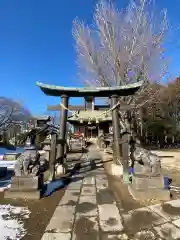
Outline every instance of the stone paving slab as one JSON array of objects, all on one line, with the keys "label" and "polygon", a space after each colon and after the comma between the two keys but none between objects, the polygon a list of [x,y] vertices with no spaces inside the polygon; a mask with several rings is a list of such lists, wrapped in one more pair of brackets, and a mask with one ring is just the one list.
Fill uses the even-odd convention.
[{"label": "stone paving slab", "polygon": [[137,232],[134,236],[132,240],[142,240],[140,239],[145,240],[162,240],[157,234],[150,230],[144,230]]},{"label": "stone paving slab", "polygon": [[97,189],[101,189],[108,188],[108,182],[107,177],[99,177],[99,175],[96,179],[96,185]]},{"label": "stone paving slab", "polygon": [[88,154],[88,159],[89,161],[93,160],[97,160],[95,161],[100,160],[101,160],[101,156],[99,152],[96,151],[98,150],[91,150],[89,156]]},{"label": "stone paving slab", "polygon": [[[99,174],[96,180],[96,181],[107,180],[107,176],[104,172],[104,168],[102,172],[102,170],[98,170],[102,173],[100,174]],[[97,169],[96,171],[98,171]]]},{"label": "stone paving slab", "polygon": [[46,229],[46,232],[53,231],[62,233],[71,232],[73,224],[73,223],[75,216],[75,206],[58,206],[55,211]]},{"label": "stone paving slab", "polygon": [[[125,233],[109,234],[110,233],[104,234],[102,235],[101,240],[165,240],[161,238],[157,235],[157,234],[150,230],[143,230],[138,232],[132,237],[127,237],[129,236]],[[169,238],[168,240],[170,240]]]},{"label": "stone paving slab", "polygon": [[79,190],[81,188],[82,180],[81,181],[75,182],[70,183],[67,187],[67,190]]},{"label": "stone paving slab", "polygon": [[166,223],[167,221],[168,220],[164,218],[156,213],[151,211],[149,208],[146,207],[138,209],[129,211],[127,214],[122,214],[124,220],[124,224],[129,231],[135,232],[139,231],[142,227],[150,229],[151,228],[154,226]]},{"label": "stone paving slab", "polygon": [[96,195],[96,189],[95,185],[90,185],[88,186],[86,185],[82,187],[81,195],[89,196]]},{"label": "stone paving slab", "polygon": [[76,214],[86,216],[97,216],[97,211],[96,200],[96,196],[92,196],[94,195],[90,196],[80,196],[79,202],[77,206],[76,207]]},{"label": "stone paving slab", "polygon": [[86,173],[86,177],[96,177],[98,175],[99,177],[100,173],[100,172],[96,170],[98,169],[95,170],[86,172],[85,175]]},{"label": "stone paving slab", "polygon": [[95,185],[95,177],[93,176],[88,177],[84,178],[83,183],[83,185],[87,185],[85,184],[90,185]]},{"label": "stone paving slab", "polygon": [[167,220],[165,221],[170,221],[171,219],[169,215],[164,212],[161,204],[156,204],[158,205],[153,205],[148,207],[150,210],[151,211],[156,213],[162,217],[163,218]]},{"label": "stone paving slab", "polygon": [[167,219],[167,221],[175,220],[179,218],[180,218],[180,200],[179,199],[175,200],[169,201],[163,204],[159,204],[148,207],[153,211],[162,216],[162,217]]},{"label": "stone paving slab", "polygon": [[78,216],[77,216],[74,227],[72,236],[72,240],[77,240],[81,239],[88,240],[99,240],[99,229],[97,216],[90,217]]},{"label": "stone paving slab", "polygon": [[172,224],[171,223],[168,223],[164,224],[158,227],[154,227],[155,230],[159,235],[162,239],[169,239],[171,240],[180,239],[180,229],[176,227]]},{"label": "stone paving slab", "polygon": [[80,194],[80,190],[70,190],[66,191],[59,204],[60,205],[76,205],[77,202]]},{"label": "stone paving slab", "polygon": [[42,238],[41,240],[71,240],[71,234],[69,233],[45,233]]},{"label": "stone paving slab", "polygon": [[119,211],[116,205],[110,204],[103,204],[98,206],[99,214],[99,220],[100,226],[102,231],[122,231],[123,229],[122,220],[120,216]]},{"label": "stone paving slab", "polygon": [[116,202],[113,195],[112,191],[108,188],[103,188],[105,189],[98,189],[97,192],[96,196],[97,198],[97,203],[98,205],[107,204],[116,204]]},{"label": "stone paving slab", "polygon": [[172,222],[172,223],[179,228],[180,228],[180,219],[178,219]]}]

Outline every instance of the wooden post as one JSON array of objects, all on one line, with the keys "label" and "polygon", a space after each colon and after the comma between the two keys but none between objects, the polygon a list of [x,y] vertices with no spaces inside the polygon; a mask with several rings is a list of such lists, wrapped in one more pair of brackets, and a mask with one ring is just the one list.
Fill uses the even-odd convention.
[{"label": "wooden post", "polygon": [[[114,160],[116,164],[120,165],[122,162],[121,150],[120,145],[121,136],[120,135],[120,126],[118,113],[118,109],[116,107],[112,112],[112,120],[113,132],[114,148],[115,146],[114,152],[115,150],[115,158]],[[117,104],[118,96],[114,95],[112,96],[111,97],[111,107],[115,106]]]},{"label": "wooden post", "polygon": [[55,134],[51,135],[51,147],[49,161],[49,181],[53,181],[55,178],[55,171],[56,155],[56,148],[57,136],[58,135]]}]

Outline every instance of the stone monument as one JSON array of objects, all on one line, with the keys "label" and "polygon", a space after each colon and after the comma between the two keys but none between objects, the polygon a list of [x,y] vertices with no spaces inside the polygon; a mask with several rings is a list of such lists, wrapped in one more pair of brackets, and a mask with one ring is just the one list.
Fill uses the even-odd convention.
[{"label": "stone monument", "polygon": [[131,151],[132,151],[130,155],[131,159],[131,167],[133,167],[134,171],[132,175],[132,182],[129,186],[130,193],[134,196],[134,198],[143,200],[150,199],[168,200],[170,199],[170,192],[166,189],[164,189],[164,178],[161,171],[161,164],[160,157],[154,154],[150,151],[139,146],[134,145],[134,147],[131,146]]},{"label": "stone monument", "polygon": [[12,177],[11,182],[11,188],[7,191],[5,193],[5,198],[18,198],[35,199],[39,199],[40,197],[41,190],[43,186],[43,172],[47,170],[48,166],[47,162],[48,162],[45,158],[41,158],[39,153],[36,149],[36,148],[32,146],[28,148],[26,148],[26,150],[19,157],[16,161],[14,171],[15,175]]}]

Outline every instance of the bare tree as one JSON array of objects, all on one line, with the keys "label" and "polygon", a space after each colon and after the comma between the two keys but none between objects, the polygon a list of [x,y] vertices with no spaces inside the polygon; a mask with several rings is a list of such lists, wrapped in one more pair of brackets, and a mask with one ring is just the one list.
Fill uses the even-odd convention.
[{"label": "bare tree", "polygon": [[28,120],[31,116],[30,112],[20,103],[16,101],[4,97],[0,97],[0,132],[4,132],[11,128],[15,125],[19,124],[19,122],[26,120]]},{"label": "bare tree", "polygon": [[[141,106],[146,102],[154,99],[154,95],[152,83],[156,82],[166,75],[168,70],[168,60],[164,55],[164,50],[163,46],[168,28],[168,24],[165,10],[161,11],[160,18],[156,18],[155,13],[153,10],[153,5],[151,0],[140,0],[138,5],[132,0],[126,9],[119,11],[112,2],[103,0],[99,2],[96,6],[94,14],[94,26],[89,26],[77,19],[74,20],[73,27],[73,35],[75,39],[78,63],[81,73],[87,84],[97,86],[116,86],[125,85],[143,80],[144,84],[138,93],[133,97],[121,98],[120,100],[127,104],[137,103],[136,105]],[[142,98],[142,94],[147,97],[142,99]]]}]

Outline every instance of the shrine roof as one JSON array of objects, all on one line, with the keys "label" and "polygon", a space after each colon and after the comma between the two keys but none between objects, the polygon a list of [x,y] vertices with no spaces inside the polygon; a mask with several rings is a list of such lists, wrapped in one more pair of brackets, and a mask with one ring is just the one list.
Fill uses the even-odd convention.
[{"label": "shrine roof", "polygon": [[51,117],[49,115],[46,115],[42,116],[35,116],[34,118],[38,121],[47,121],[51,120]]},{"label": "shrine roof", "polygon": [[83,97],[87,96],[102,97],[106,97],[111,95],[115,95],[122,96],[132,95],[142,86],[144,82],[142,81],[139,82],[122,86],[114,87],[83,87],[79,88],[75,87],[67,87],[52,85],[46,84],[39,82],[36,83],[45,94],[51,96],[58,96],[67,95],[70,97]]},{"label": "shrine roof", "polygon": [[78,111],[80,112],[76,115],[73,115],[68,117],[68,122],[80,122],[81,119],[86,122],[87,121],[89,121],[89,118],[92,122],[98,120],[100,122],[108,121],[112,121],[112,112],[108,112],[105,114],[104,115],[105,111],[101,110],[87,110],[85,111]]}]

